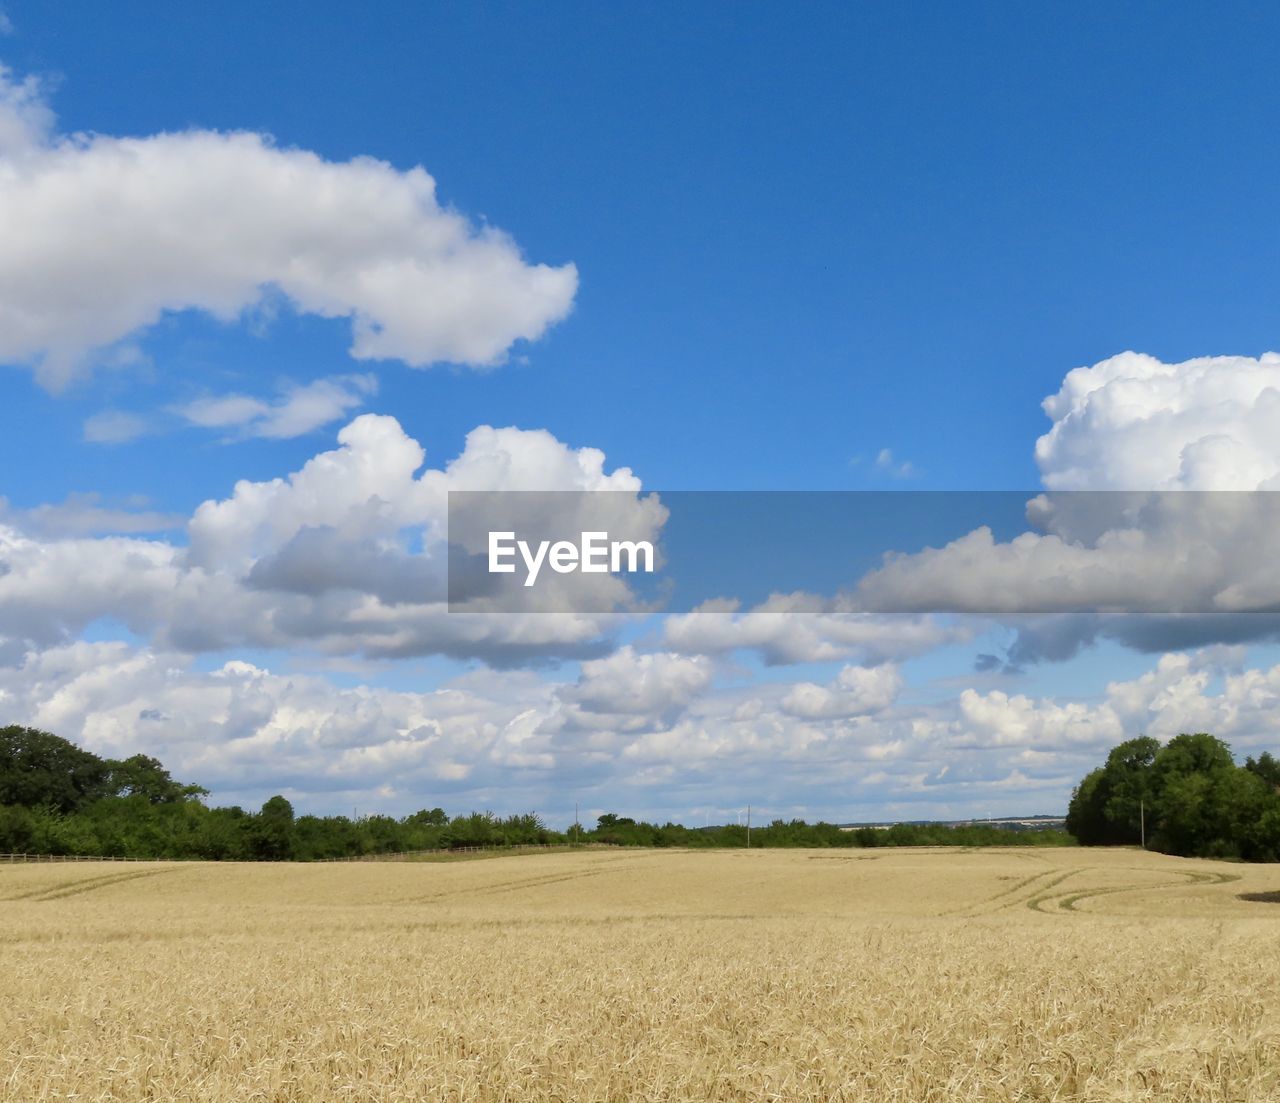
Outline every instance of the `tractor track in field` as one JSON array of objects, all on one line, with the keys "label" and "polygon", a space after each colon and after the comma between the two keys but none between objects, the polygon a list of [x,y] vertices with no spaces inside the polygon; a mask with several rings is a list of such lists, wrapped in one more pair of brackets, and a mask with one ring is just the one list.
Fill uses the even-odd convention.
[{"label": "tractor track in field", "polygon": [[507,894],[549,885],[592,878],[613,873],[625,872],[638,863],[635,858],[616,858],[590,869],[563,873],[554,873],[514,879],[502,882],[446,889],[402,901],[402,903],[430,903],[468,897],[480,897]]},{"label": "tractor track in field", "polygon": [[[1048,869],[1021,879],[983,900],[946,909],[938,915],[962,918],[979,918],[1021,906],[1046,914],[1081,911],[1080,905],[1095,898],[1123,893],[1163,891],[1200,885],[1226,884],[1242,879],[1240,874],[1205,871],[1168,871],[1178,879],[1155,882],[1133,882],[1116,885],[1080,886],[1079,879],[1082,875],[1102,873],[1096,866],[1073,869]],[[1064,883],[1073,878],[1077,879],[1077,884],[1063,888]],[[1149,872],[1139,869],[1130,869],[1123,872]]]},{"label": "tractor track in field", "polygon": [[[1056,868],[1049,868],[1028,876],[980,901],[959,905],[939,914],[972,917],[994,914],[1003,909],[1026,901],[1018,894],[1028,889],[1032,889],[1032,896],[1054,887],[1080,871],[1073,869],[1064,871]],[[1047,881],[1043,879],[1053,877]]]},{"label": "tractor track in field", "polygon": [[[1178,871],[1173,874],[1179,879],[1154,883],[1136,883],[1114,886],[1103,886],[1036,895],[1026,901],[1026,907],[1047,914],[1078,911],[1080,902],[1100,897],[1124,893],[1158,891],[1202,885],[1226,884],[1240,880],[1242,875],[1217,872]],[[1129,870],[1129,872],[1146,872],[1139,870]]]},{"label": "tractor track in field", "polygon": [[37,903],[63,899],[92,892],[126,882],[178,872],[176,868],[136,870],[55,883],[3,898],[3,902],[22,901]]}]

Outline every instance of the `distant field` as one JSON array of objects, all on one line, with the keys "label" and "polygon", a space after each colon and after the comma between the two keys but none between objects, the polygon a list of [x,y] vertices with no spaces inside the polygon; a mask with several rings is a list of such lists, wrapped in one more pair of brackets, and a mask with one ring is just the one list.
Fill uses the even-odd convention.
[{"label": "distant field", "polygon": [[0,867],[0,1100],[421,1101],[795,1100],[802,1101],[1280,1100],[1280,904],[1240,898],[1280,890],[1280,867],[1179,860],[1130,850],[1029,849],[714,852],[584,851],[469,862],[323,865],[77,864]]}]

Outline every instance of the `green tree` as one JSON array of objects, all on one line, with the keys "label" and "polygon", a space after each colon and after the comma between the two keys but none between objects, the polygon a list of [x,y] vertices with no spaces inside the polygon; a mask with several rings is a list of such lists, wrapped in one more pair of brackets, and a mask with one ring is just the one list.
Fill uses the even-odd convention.
[{"label": "green tree", "polygon": [[1153,765],[1160,748],[1159,740],[1143,736],[1119,744],[1110,752],[1104,771],[1106,781],[1103,811],[1112,839],[1119,844],[1139,843],[1143,837],[1143,821],[1150,808],[1154,791]]},{"label": "green tree", "polygon": [[1106,813],[1109,788],[1104,768],[1097,768],[1089,773],[1074,790],[1068,808],[1066,819],[1066,830],[1084,846],[1109,845],[1115,843],[1114,832]]},{"label": "green tree", "polygon": [[11,853],[29,853],[35,851],[35,842],[36,826],[31,811],[25,808],[0,806],[0,852]]},{"label": "green tree", "polygon": [[51,733],[20,726],[0,728],[0,804],[34,808],[48,807],[62,813],[73,812],[106,795],[108,790],[108,764],[98,757]]},{"label": "green tree", "polygon": [[173,803],[199,796],[208,796],[208,790],[196,785],[185,785],[174,780],[167,769],[157,759],[141,754],[137,754],[122,761],[108,760],[108,789],[116,796],[140,796],[152,804]]},{"label": "green tree", "polygon": [[287,860],[294,856],[294,813],[291,803],[283,796],[277,795],[266,801],[257,815],[250,835],[251,849],[255,857],[265,860]]},{"label": "green tree", "polygon": [[1131,740],[1116,747],[1108,757],[1106,765],[1087,774],[1073,794],[1067,820],[1068,830],[1084,845],[1136,842],[1138,808],[1145,806],[1148,812],[1148,838],[1153,848],[1178,855],[1273,860],[1280,854],[1280,794],[1272,780],[1278,764],[1269,753],[1238,767],[1227,744],[1209,733],[1181,733],[1161,748],[1150,739]]},{"label": "green tree", "polygon": [[1256,759],[1250,757],[1246,759],[1245,768],[1259,777],[1274,790],[1280,790],[1280,761],[1269,752],[1264,752]]}]

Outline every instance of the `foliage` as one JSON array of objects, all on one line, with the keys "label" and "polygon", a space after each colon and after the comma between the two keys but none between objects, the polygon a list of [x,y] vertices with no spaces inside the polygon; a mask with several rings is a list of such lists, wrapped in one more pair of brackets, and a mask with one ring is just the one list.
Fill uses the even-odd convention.
[{"label": "foliage", "polygon": [[1280,763],[1268,752],[1237,767],[1228,745],[1208,733],[1181,734],[1162,747],[1155,740],[1145,737],[1124,742],[1112,750],[1105,765],[1087,774],[1073,793],[1067,819],[1067,828],[1082,845],[1119,845],[1139,843],[1144,821],[1147,845],[1156,850],[1183,856],[1238,858],[1255,861],[1274,861],[1280,858]]},{"label": "foliage", "polygon": [[[256,814],[237,807],[209,808],[202,801],[208,790],[176,781],[158,760],[141,754],[119,761],[102,759],[54,735],[25,728],[6,728],[0,734],[0,851],[131,858],[233,860],[322,860],[422,850],[576,842],[621,846],[710,848],[747,846],[747,828],[735,824],[694,830],[675,823],[653,824],[610,813],[599,816],[595,831],[554,832],[533,812],[500,817],[489,810],[451,817],[440,807],[425,808],[402,818],[297,815],[284,795],[272,796]],[[1072,842],[1060,831],[1018,831],[983,825],[900,824],[888,829],[845,830],[832,823],[777,820],[750,830],[751,847],[820,847],[1060,845]]]},{"label": "foliage", "polygon": [[109,794],[110,764],[54,734],[14,725],[0,729],[0,805],[13,805],[30,808],[49,807],[63,813],[73,812]]},{"label": "foliage", "polygon": [[[1036,829],[1021,831],[1007,827],[982,824],[952,825],[936,823],[900,823],[886,828],[872,827],[847,828],[821,821],[811,824],[799,819],[779,820],[750,829],[751,848],[834,848],[901,846],[1042,846],[1071,845],[1074,841],[1061,831]],[[611,814],[599,817],[596,831],[583,833],[584,840],[619,846],[714,848],[741,848],[747,846],[747,829],[738,824],[693,829],[669,822],[661,826]]]}]

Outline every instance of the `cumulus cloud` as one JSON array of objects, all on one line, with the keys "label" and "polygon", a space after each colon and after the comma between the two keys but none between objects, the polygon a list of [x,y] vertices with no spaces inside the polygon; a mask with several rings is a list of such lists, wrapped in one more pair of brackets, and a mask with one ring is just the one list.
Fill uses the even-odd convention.
[{"label": "cumulus cloud", "polygon": [[1088,700],[1035,699],[996,690],[983,694],[969,688],[960,695],[956,746],[978,748],[1031,746],[1041,752],[1067,751],[1076,746],[1104,749],[1123,739],[1144,733],[1166,741],[1181,732],[1210,731],[1234,743],[1239,752],[1269,745],[1280,718],[1280,665],[1264,669],[1246,669],[1242,647],[1215,646],[1190,652],[1163,654],[1152,669],[1132,680],[1109,683],[1100,698]]},{"label": "cumulus cloud", "polygon": [[231,322],[277,293],[301,313],[351,320],[355,359],[396,359],[417,367],[445,361],[481,367],[501,362],[514,341],[536,339],[571,309],[578,281],[575,267],[527,263],[513,239],[491,226],[478,226],[437,199],[435,181],[419,166],[403,172],[370,157],[337,163],[305,150],[280,148],[265,134],[195,130],[138,137],[59,133],[38,83],[0,68],[0,362],[32,365],[43,386],[56,391],[90,368],[97,354],[158,321],[168,311],[199,310]]},{"label": "cumulus cloud", "polygon": [[1274,638],[1280,628],[1280,587],[1270,553],[1280,533],[1280,457],[1280,356],[1203,358],[1170,365],[1132,352],[1068,373],[1060,390],[1043,404],[1055,424],[1037,443],[1036,457],[1049,492],[1027,503],[1027,533],[1002,541],[983,527],[939,547],[891,558],[858,581],[850,598],[857,607],[874,612],[952,611],[1013,618],[1018,635],[1008,654],[1012,663],[1068,658],[1089,642],[1104,636],[1150,652],[1209,643]]},{"label": "cumulus cloud", "polygon": [[1079,702],[1058,703],[1052,700],[1035,700],[1023,695],[1012,695],[996,690],[984,695],[967,688],[959,696],[959,709],[964,732],[975,746],[1026,746],[1059,748],[1065,744],[1082,744],[1086,746],[1111,745],[1124,739],[1124,730],[1119,718],[1109,704],[1095,707]]},{"label": "cumulus cloud", "polygon": [[844,666],[830,686],[823,686],[810,682],[796,684],[781,702],[781,709],[788,714],[810,720],[833,719],[878,713],[888,708],[897,698],[903,687],[901,674],[895,664],[884,664],[876,667]]},{"label": "cumulus cloud", "polygon": [[[625,514],[645,532],[657,533],[665,515],[627,468],[607,472],[597,449],[569,449],[547,433],[482,427],[469,435],[465,450],[444,468],[421,470],[425,452],[391,419],[364,416],[341,431],[339,449],[320,454],[289,478],[240,483],[228,498],[203,504],[189,522],[186,549],[149,546],[139,553],[165,592],[131,611],[132,622],[156,625],[171,645],[205,650],[250,640],[261,646],[310,645],[327,651],[383,655],[483,654],[501,637],[512,647],[507,663],[535,657],[558,645],[582,657],[603,646],[602,616],[504,617],[501,631],[481,628],[486,618],[442,620],[445,504],[449,490],[618,490]],[[687,657],[753,649],[771,664],[839,661],[875,666],[973,637],[976,625],[925,615],[938,609],[1003,618],[1018,633],[1005,658],[1010,665],[1069,657],[1096,638],[1112,638],[1149,652],[1270,637],[1280,632],[1280,591],[1268,551],[1280,536],[1280,505],[1268,494],[1163,492],[1048,493],[1029,502],[1026,534],[1005,542],[981,528],[939,548],[894,558],[834,599],[805,594],[776,595],[751,609],[719,600],[663,622],[664,647]],[[54,581],[21,589],[11,566],[12,602],[33,638],[48,641],[86,621],[68,611],[73,601],[47,597],[64,615],[39,617],[35,595],[59,592]],[[1102,417],[1091,404],[1117,369],[1112,364],[1097,385],[1063,384],[1077,398],[1052,407],[1065,425],[1084,408],[1083,422]],[[1205,362],[1192,361],[1155,374],[1155,393],[1144,405],[1129,372],[1124,409],[1151,408],[1180,371],[1199,379]],[[209,415],[223,424],[265,416],[250,401]],[[607,575],[601,583],[619,588],[593,609],[621,609],[622,581]],[[544,609],[585,608],[539,587]],[[110,594],[83,608],[113,607]],[[35,553],[12,551],[13,563]],[[136,582],[126,591],[142,601]],[[545,510],[533,495],[530,510]]]},{"label": "cumulus cloud", "polygon": [[492,781],[507,760],[508,731],[532,706],[545,705],[552,687],[527,676],[505,676],[503,687],[482,683],[479,693],[463,681],[428,692],[395,691],[366,686],[342,690],[321,677],[294,673],[284,676],[251,663],[234,660],[206,673],[193,667],[190,657],[115,643],[77,643],[27,655],[19,667],[0,668],[0,701],[7,714],[76,739],[100,754],[122,756],[143,749],[162,758],[179,776],[199,778],[225,795],[250,790],[258,798],[283,789],[323,796],[337,792],[379,793],[405,810],[424,794]]},{"label": "cumulus cloud", "polygon": [[1088,367],[1078,367],[1067,374],[1059,391],[1042,404],[1054,425],[1036,443],[1035,455],[1045,487],[1060,490],[1227,490],[1280,489],[1280,354],[1267,353],[1258,358],[1235,356],[1206,357],[1168,364],[1150,356],[1127,352]]},{"label": "cumulus cloud", "polygon": [[354,800],[395,813],[439,802],[456,808],[467,799],[506,809],[535,807],[545,811],[568,792],[626,802],[636,811],[678,812],[683,801],[703,803],[722,786],[724,771],[788,804],[793,811],[816,790],[830,800],[833,781],[841,788],[838,799],[925,800],[923,758],[939,748],[914,736],[911,722],[892,714],[812,721],[792,717],[777,707],[786,685],[713,692],[704,661],[624,650],[609,661],[586,665],[577,683],[560,684],[524,673],[475,672],[428,691],[391,690],[367,685],[342,689],[313,674],[274,672],[261,664],[234,659],[209,672],[196,668],[190,656],[122,643],[78,642],[25,653],[13,666],[0,665],[0,707],[6,715],[59,732],[103,754],[153,753],[180,775],[211,785],[218,800],[243,799],[252,804],[282,789],[302,800],[305,808],[344,809]]},{"label": "cumulus cloud", "polygon": [[971,638],[973,627],[957,624],[944,624],[935,618],[919,616],[879,616],[852,610],[839,599],[827,599],[813,594],[796,593],[774,596],[744,611],[736,600],[717,599],[703,603],[689,613],[670,616],[664,622],[663,637],[667,646],[681,653],[714,655],[740,650],[755,650],[771,665],[856,659],[871,664],[918,655],[937,647]]},{"label": "cumulus cloud", "polygon": [[711,683],[712,671],[708,660],[701,656],[684,656],[671,653],[638,653],[628,644],[607,657],[584,662],[577,683],[560,691],[557,697],[562,707],[558,720],[564,726],[580,729],[618,731],[651,731],[669,727],[684,711],[693,699],[707,690]]},{"label": "cumulus cloud", "polygon": [[330,654],[394,657],[439,654],[510,664],[562,656],[591,658],[606,649],[610,617],[527,611],[494,617],[451,613],[444,599],[446,502],[450,491],[482,484],[493,489],[611,490],[613,501],[629,500],[642,525],[662,523],[651,501],[639,497],[640,482],[626,467],[606,472],[604,454],[592,449],[571,449],[546,432],[480,427],[469,434],[462,453],[442,468],[423,468],[425,450],[393,418],[363,414],[338,433],[339,447],[318,454],[287,478],[239,482],[228,498],[203,502],[186,524],[186,542],[116,536],[95,539],[72,534],[77,527],[64,525],[62,538],[41,538],[28,531],[24,516],[0,517],[0,634],[46,647],[69,639],[97,620],[107,617],[164,646],[195,652],[242,646],[312,649]]},{"label": "cumulus cloud", "polygon": [[943,546],[892,558],[860,580],[855,593],[862,607],[878,611],[952,611],[988,614],[1111,611],[1118,613],[1195,614],[1269,611],[1280,607],[1280,586],[1269,550],[1280,535],[1280,496],[1269,493],[1196,494],[1164,492],[1154,494],[1048,495],[1031,501],[1028,516],[1043,531],[1026,533],[1008,541],[997,540],[989,528],[981,527]]},{"label": "cumulus cloud", "polygon": [[198,565],[247,568],[252,562],[283,547],[304,528],[323,528],[351,538],[388,537],[408,527],[420,529],[427,545],[443,541],[449,491],[614,491],[647,514],[651,508],[636,501],[641,481],[625,466],[606,473],[604,453],[592,448],[571,449],[546,431],[481,426],[468,433],[463,451],[442,469],[422,469],[426,451],[390,416],[362,415],[338,432],[339,448],[319,454],[286,479],[238,483],[228,499],[204,502],[194,513],[189,528],[191,561]]},{"label": "cumulus cloud", "polygon": [[259,802],[273,791],[288,791],[307,807],[333,811],[360,805],[399,813],[430,804],[559,810],[567,820],[566,793],[608,799],[614,810],[688,817],[690,808],[722,805],[731,790],[752,796],[757,809],[851,819],[1052,811],[1063,807],[1071,787],[1116,741],[1145,732],[1164,740],[1183,730],[1214,730],[1244,753],[1269,744],[1280,721],[1280,667],[1247,670],[1240,648],[1164,655],[1151,669],[1092,698],[1033,697],[996,688],[902,700],[900,674],[892,667],[845,667],[826,685],[765,681],[716,685],[706,660],[625,647],[607,659],[585,663],[577,681],[559,682],[528,672],[475,671],[424,691],[336,685],[315,673],[273,671],[261,662],[232,660],[202,671],[188,654],[129,644],[80,641],[22,652],[0,663],[0,714],[59,732],[105,754],[154,753],[181,775],[212,785],[216,798]]}]

